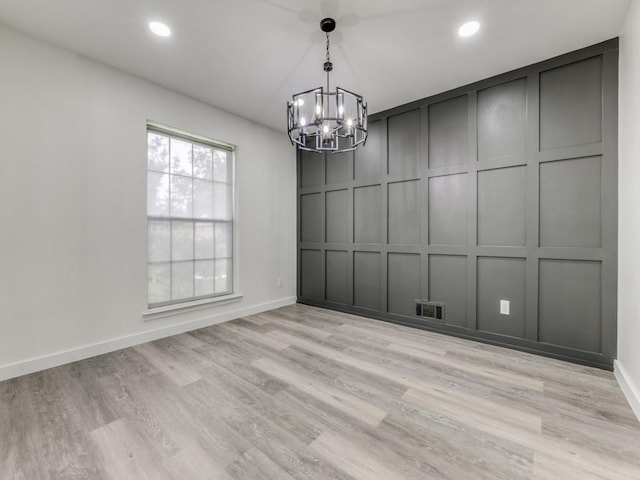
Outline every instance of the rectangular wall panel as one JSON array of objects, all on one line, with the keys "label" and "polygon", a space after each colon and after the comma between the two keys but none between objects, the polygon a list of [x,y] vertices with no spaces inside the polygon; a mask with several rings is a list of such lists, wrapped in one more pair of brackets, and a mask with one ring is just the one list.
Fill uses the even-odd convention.
[{"label": "rectangular wall panel", "polygon": [[400,175],[403,178],[407,179],[416,177],[418,173],[418,165],[420,142],[420,110],[413,110],[408,112],[390,117],[388,120],[388,173]]},{"label": "rectangular wall panel", "polygon": [[478,235],[478,245],[509,246],[525,246],[526,239],[526,166],[519,166],[478,172],[478,211],[477,215]]},{"label": "rectangular wall panel", "polygon": [[602,171],[601,156],[549,162],[540,165],[540,245],[555,247],[600,247],[602,236],[601,207],[602,189]]},{"label": "rectangular wall panel", "polygon": [[601,352],[601,262],[563,260],[542,260],[539,264],[539,282],[540,286],[539,307],[539,340],[543,342],[593,352]]},{"label": "rectangular wall panel", "polygon": [[373,186],[354,188],[354,243],[368,243],[373,244],[382,242],[381,195],[381,185],[373,185]]},{"label": "rectangular wall panel", "polygon": [[478,91],[478,160],[482,162],[493,162],[506,158],[524,159],[526,151],[526,122],[527,118],[526,87],[526,79],[519,79]]},{"label": "rectangular wall panel", "polygon": [[326,185],[342,184],[350,181],[349,177],[350,165],[353,161],[354,152],[347,152],[343,153],[326,154]]},{"label": "rectangular wall panel", "polygon": [[428,301],[441,302],[445,304],[445,316],[444,320],[446,324],[467,326],[467,256],[441,255],[429,255],[429,271],[428,275],[429,289]]},{"label": "rectangular wall panel", "polygon": [[300,250],[300,292],[301,296],[316,299],[322,299],[321,283],[322,275],[321,250]]},{"label": "rectangular wall panel", "polygon": [[388,313],[410,316],[415,316],[416,308],[415,300],[420,298],[421,284],[420,275],[421,267],[419,254],[388,253],[388,289],[387,293],[388,305]]},{"label": "rectangular wall panel", "polygon": [[393,244],[420,244],[420,193],[418,181],[405,181],[403,182],[388,183],[388,243]]},{"label": "rectangular wall panel", "polygon": [[322,226],[323,222],[322,213],[322,194],[318,193],[301,195],[300,200],[300,234],[302,242],[322,242]]},{"label": "rectangular wall panel", "polygon": [[348,229],[349,225],[348,210],[348,189],[332,191],[326,191],[326,242],[337,242],[346,243],[348,240]]},{"label": "rectangular wall panel", "polygon": [[354,252],[353,266],[354,276],[353,280],[354,306],[374,310],[380,310],[381,306],[381,255],[376,252]]},{"label": "rectangular wall panel", "polygon": [[602,141],[602,55],[540,73],[540,150],[546,150],[596,143]]},{"label": "rectangular wall panel", "polygon": [[301,151],[300,164],[300,186],[303,187],[319,186],[324,184],[324,156],[313,152]]},{"label": "rectangular wall panel", "polygon": [[[525,303],[526,293],[525,286],[526,282],[525,259],[517,258],[504,258],[480,257],[477,261],[477,324],[479,330],[517,337],[525,337]],[[500,300],[509,301],[509,315],[500,313]]]},{"label": "rectangular wall panel", "polygon": [[467,211],[468,207],[467,192],[467,174],[458,174],[439,177],[433,177],[429,179],[428,211],[429,217],[429,243],[433,245],[465,245],[467,241]]},{"label": "rectangular wall panel", "polygon": [[327,250],[325,254],[326,273],[325,284],[325,297],[327,301],[344,304],[348,303],[348,251],[337,251]]},{"label": "rectangular wall panel", "polygon": [[357,149],[354,153],[354,177],[356,181],[364,181],[377,182],[381,179],[386,158],[384,154],[381,121],[371,121],[368,126],[369,135],[365,146]]},{"label": "rectangular wall panel", "polygon": [[429,126],[428,138],[429,158],[429,168],[448,167],[467,163],[468,116],[466,95],[430,105],[428,110]]}]

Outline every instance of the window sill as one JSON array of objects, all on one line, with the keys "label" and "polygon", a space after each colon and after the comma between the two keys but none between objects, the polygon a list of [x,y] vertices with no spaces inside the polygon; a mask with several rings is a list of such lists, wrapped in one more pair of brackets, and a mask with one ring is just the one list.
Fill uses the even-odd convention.
[{"label": "window sill", "polygon": [[243,295],[239,293],[235,293],[229,295],[190,302],[188,302],[145,310],[142,315],[145,322],[148,321],[167,317],[204,309],[217,305],[223,305],[242,301]]}]

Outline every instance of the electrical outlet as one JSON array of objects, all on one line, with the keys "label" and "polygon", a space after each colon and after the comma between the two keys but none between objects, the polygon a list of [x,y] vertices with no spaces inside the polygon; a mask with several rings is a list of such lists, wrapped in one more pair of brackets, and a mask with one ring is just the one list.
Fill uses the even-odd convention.
[{"label": "electrical outlet", "polygon": [[506,300],[500,300],[500,314],[505,315],[510,315],[510,301]]},{"label": "electrical outlet", "polygon": [[278,277],[277,282],[278,287],[283,287],[283,277],[279,276],[281,277]]}]

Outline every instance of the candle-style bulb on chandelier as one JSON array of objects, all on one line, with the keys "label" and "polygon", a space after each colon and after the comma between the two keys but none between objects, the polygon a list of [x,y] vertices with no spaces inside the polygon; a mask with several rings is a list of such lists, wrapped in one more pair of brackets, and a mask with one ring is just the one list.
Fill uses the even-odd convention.
[{"label": "candle-style bulb on chandelier", "polygon": [[335,20],[331,18],[325,18],[320,23],[321,30],[326,33],[326,59],[323,68],[326,73],[326,88],[319,87],[293,95],[291,101],[287,103],[288,121],[288,134],[293,145],[298,147],[302,150],[320,153],[325,152],[334,153],[352,151],[366,142],[367,134],[367,107],[362,96],[338,87],[334,91],[330,91],[330,74],[333,69],[333,65],[330,58],[330,32],[334,31],[336,24]]}]

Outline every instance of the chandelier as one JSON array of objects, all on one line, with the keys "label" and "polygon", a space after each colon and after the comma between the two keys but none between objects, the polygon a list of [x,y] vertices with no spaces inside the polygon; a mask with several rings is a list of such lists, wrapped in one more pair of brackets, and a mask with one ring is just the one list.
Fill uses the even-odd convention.
[{"label": "chandelier", "polygon": [[319,153],[325,152],[334,153],[352,151],[365,143],[367,136],[367,107],[363,100],[362,96],[338,87],[334,91],[330,91],[330,73],[333,69],[333,65],[330,59],[330,47],[329,34],[336,28],[336,21],[331,18],[324,18],[320,23],[320,27],[326,35],[326,61],[323,66],[326,76],[326,88],[320,87],[293,95],[291,101],[287,103],[288,121],[288,134],[292,144],[303,150]]}]

